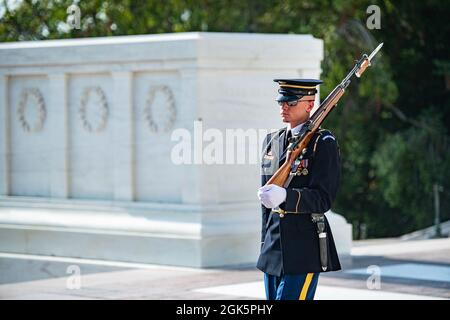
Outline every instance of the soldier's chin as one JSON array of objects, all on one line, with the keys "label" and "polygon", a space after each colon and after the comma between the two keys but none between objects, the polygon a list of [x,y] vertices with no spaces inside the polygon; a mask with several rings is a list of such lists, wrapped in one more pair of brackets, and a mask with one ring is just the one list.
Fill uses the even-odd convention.
[{"label": "soldier's chin", "polygon": [[282,121],[285,122],[289,122],[289,121],[288,117],[283,117],[282,115]]}]

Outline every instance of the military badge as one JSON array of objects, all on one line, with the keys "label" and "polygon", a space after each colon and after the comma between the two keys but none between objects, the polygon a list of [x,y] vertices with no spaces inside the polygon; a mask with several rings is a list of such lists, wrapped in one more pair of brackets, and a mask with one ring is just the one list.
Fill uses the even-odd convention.
[{"label": "military badge", "polygon": [[309,172],[307,168],[308,166],[308,159],[303,159],[298,162],[297,161],[298,165],[296,172],[296,175],[307,175]]}]

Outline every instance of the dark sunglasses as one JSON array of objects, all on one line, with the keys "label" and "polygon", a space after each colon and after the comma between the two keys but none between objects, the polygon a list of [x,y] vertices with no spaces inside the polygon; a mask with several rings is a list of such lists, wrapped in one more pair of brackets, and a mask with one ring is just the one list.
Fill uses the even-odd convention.
[{"label": "dark sunglasses", "polygon": [[316,101],[313,99],[305,100],[301,100],[299,99],[297,100],[285,102],[278,101],[279,106],[283,106],[284,102],[285,104],[286,102],[289,107],[293,107],[295,106],[300,102],[312,101]]}]

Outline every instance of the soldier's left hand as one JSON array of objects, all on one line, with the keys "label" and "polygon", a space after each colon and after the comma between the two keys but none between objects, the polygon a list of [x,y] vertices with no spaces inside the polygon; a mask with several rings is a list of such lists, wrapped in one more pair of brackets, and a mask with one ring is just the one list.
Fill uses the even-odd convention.
[{"label": "soldier's left hand", "polygon": [[258,191],[258,196],[263,205],[267,208],[273,208],[277,207],[286,200],[286,189],[278,186],[274,184],[269,184],[269,185],[261,187]]}]

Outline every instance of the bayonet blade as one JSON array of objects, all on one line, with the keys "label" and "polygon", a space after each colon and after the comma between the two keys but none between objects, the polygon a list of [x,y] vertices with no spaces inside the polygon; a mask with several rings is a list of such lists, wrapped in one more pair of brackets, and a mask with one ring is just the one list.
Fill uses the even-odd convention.
[{"label": "bayonet blade", "polygon": [[373,51],[369,56],[368,58],[369,62],[370,62],[375,55],[376,55],[383,45],[385,43],[380,43]]}]

